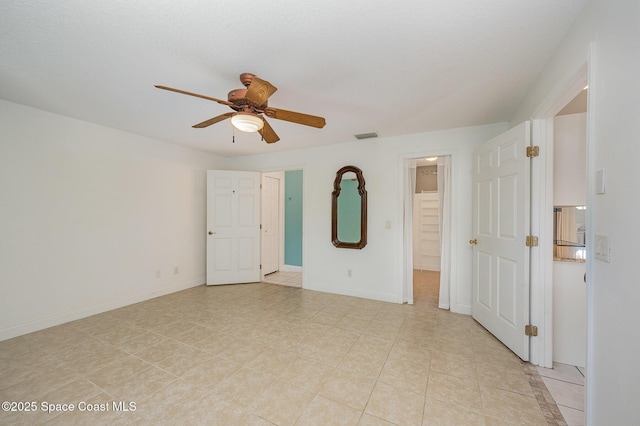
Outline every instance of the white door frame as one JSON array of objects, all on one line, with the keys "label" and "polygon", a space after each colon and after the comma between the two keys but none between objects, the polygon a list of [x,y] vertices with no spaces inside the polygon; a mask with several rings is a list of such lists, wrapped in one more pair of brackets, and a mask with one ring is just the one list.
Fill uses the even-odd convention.
[{"label": "white door frame", "polygon": [[[264,177],[271,177],[279,180],[278,220],[279,224],[278,248],[278,269],[282,272],[284,264],[284,214],[285,194],[284,196],[285,184],[284,180],[285,176],[285,171],[279,171],[277,172],[263,172],[261,175],[261,182],[264,182]],[[264,252],[265,248],[261,243],[261,257],[263,260],[266,256]],[[264,279],[264,270],[261,268],[260,277],[262,282]],[[261,211],[261,223],[264,223],[264,218]]]},{"label": "white door frame", "polygon": [[[263,175],[280,176],[280,240],[279,269],[282,271],[292,271],[291,266],[287,267],[285,263],[285,219],[284,215],[285,207],[285,173],[288,171],[301,171],[303,176],[302,201],[303,206],[302,207],[303,212],[302,223],[303,232],[302,251],[302,268],[300,268],[302,272],[302,285],[304,289],[305,275],[305,271],[304,266],[306,261],[305,258],[307,252],[304,248],[305,242],[304,238],[305,232],[305,219],[304,215],[305,207],[305,199],[304,195],[307,191],[306,187],[308,184],[304,178],[305,172],[305,165],[300,165],[298,166],[294,166],[262,170],[259,172]],[[265,278],[261,271],[261,281]]]},{"label": "white door frame", "polygon": [[[571,79],[554,91],[547,102],[543,103],[532,116],[531,144],[540,147],[540,157],[532,163],[531,205],[540,207],[531,211],[531,233],[539,237],[539,247],[531,252],[531,324],[537,325],[540,337],[531,339],[530,360],[532,364],[548,368],[553,367],[553,202],[553,124],[554,116],[576,96],[589,82],[589,63],[584,63]],[[587,209],[587,234],[591,230],[589,209]],[[587,151],[589,151],[589,130],[587,136]],[[589,272],[589,264],[586,271]]]},{"label": "white door frame", "polygon": [[[454,219],[456,216],[459,204],[458,175],[458,148],[452,149],[433,149],[417,152],[401,154],[398,163],[400,188],[398,192],[400,196],[398,201],[399,209],[398,217],[404,218],[404,194],[407,186],[404,160],[438,156],[451,156],[451,190],[452,196],[450,216]],[[403,293],[404,289],[403,283],[408,281],[408,286],[407,290],[409,294],[413,295],[413,276],[407,277],[404,265],[405,259],[413,257],[413,253],[411,248],[406,251],[404,241],[404,232],[399,232],[400,245],[403,249],[402,259],[400,259],[401,275],[402,279],[399,286],[397,299],[401,304],[404,297]],[[458,306],[457,290],[458,268],[451,268],[450,275],[450,311],[470,315],[471,313],[471,306]],[[451,220],[451,242],[449,252],[442,252],[440,256],[449,256],[450,264],[454,265],[458,264],[458,241],[459,226],[456,220]],[[404,219],[402,219],[402,225],[404,230]],[[409,232],[413,233],[413,228]]]}]

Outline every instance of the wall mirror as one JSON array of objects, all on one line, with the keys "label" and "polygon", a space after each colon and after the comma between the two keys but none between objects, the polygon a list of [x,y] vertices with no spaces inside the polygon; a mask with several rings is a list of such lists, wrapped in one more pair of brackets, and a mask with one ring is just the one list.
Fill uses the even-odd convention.
[{"label": "wall mirror", "polygon": [[336,174],[332,196],[332,242],[334,246],[341,248],[361,249],[366,246],[367,228],[367,194],[365,188],[365,182],[362,171],[357,167],[349,165],[341,168]]},{"label": "wall mirror", "polygon": [[579,261],[584,261],[586,258],[586,247],[585,240],[586,206],[554,206],[554,260]]}]

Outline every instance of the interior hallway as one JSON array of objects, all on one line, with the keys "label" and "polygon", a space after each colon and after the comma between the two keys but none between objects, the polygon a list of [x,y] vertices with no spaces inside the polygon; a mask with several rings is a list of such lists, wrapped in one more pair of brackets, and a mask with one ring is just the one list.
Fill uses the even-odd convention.
[{"label": "interior hallway", "polygon": [[[0,343],[0,396],[3,401],[35,401],[37,412],[0,412],[0,424],[30,423],[67,424],[147,424],[196,423],[236,425],[390,425],[463,424],[468,425],[565,424],[535,368],[521,361],[469,317],[437,309],[435,273],[416,273],[414,305],[401,305],[265,283],[206,287],[201,286],[5,341]],[[75,412],[42,413],[41,402],[75,404]],[[100,412],[79,411],[80,402],[109,407],[109,411]],[[114,411],[113,402],[135,402],[135,411]]]}]

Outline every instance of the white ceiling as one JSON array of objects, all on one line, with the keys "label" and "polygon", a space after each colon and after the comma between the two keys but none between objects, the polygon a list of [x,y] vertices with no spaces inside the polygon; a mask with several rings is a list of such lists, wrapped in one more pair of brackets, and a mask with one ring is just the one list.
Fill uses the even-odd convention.
[{"label": "white ceiling", "polygon": [[[508,121],[524,95],[584,5],[584,0],[365,0],[284,1],[190,0],[87,1],[5,0],[0,3],[0,95],[3,99],[130,132],[228,156],[243,155],[354,141],[354,134],[373,132],[384,137],[472,125]],[[229,119],[204,129],[193,129],[191,125],[231,110],[220,104],[153,88],[160,84],[223,99],[231,89],[242,87],[238,75],[249,71],[274,84],[279,89],[269,100],[270,106],[326,117],[326,128],[318,129],[273,119],[268,120],[282,140],[272,146],[260,141],[259,135],[236,132],[234,144]]]}]

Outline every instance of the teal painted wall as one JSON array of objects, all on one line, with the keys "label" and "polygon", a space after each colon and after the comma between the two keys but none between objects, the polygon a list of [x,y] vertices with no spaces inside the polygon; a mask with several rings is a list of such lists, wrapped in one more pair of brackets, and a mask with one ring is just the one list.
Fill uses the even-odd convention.
[{"label": "teal painted wall", "polygon": [[285,171],[285,234],[285,264],[293,266],[302,266],[302,202],[303,174],[301,169],[294,171]]}]

